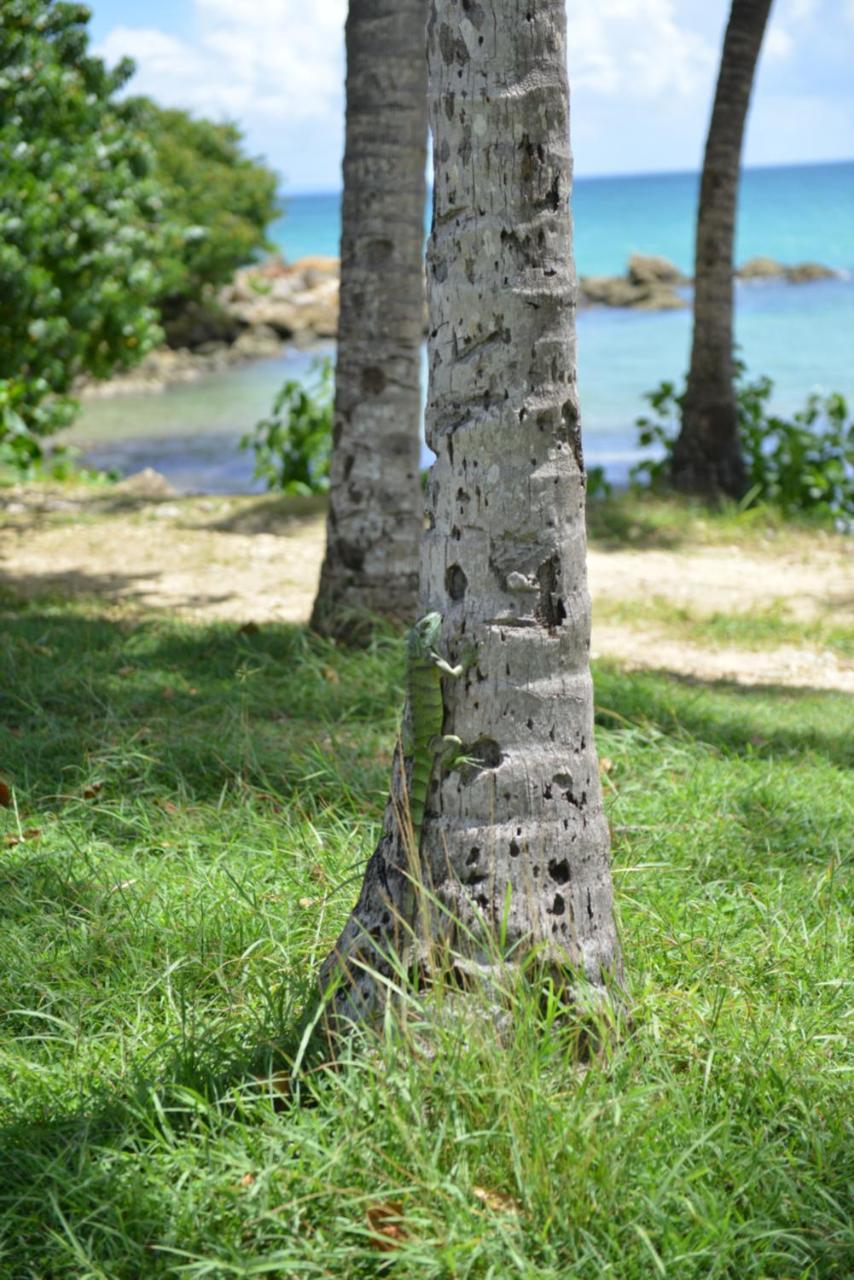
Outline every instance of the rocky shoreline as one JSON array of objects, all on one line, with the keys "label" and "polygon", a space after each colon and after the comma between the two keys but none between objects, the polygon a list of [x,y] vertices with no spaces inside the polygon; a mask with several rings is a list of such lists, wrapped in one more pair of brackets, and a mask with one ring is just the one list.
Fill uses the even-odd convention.
[{"label": "rocky shoreline", "polygon": [[[289,264],[279,257],[239,269],[232,280],[207,307],[193,308],[169,327],[169,344],[149,354],[136,368],[105,382],[86,382],[76,389],[83,399],[165,390],[168,386],[189,382],[240,363],[279,356],[285,342],[304,348],[335,338],[339,311],[339,259],[317,255]],[[691,279],[664,257],[634,254],[623,276],[583,276],[579,278],[579,308],[601,306],[648,311],[672,310],[689,307]],[[817,262],[786,265],[766,257],[751,258],[735,272],[742,281],[782,280],[794,284],[836,277],[839,273]]]}]

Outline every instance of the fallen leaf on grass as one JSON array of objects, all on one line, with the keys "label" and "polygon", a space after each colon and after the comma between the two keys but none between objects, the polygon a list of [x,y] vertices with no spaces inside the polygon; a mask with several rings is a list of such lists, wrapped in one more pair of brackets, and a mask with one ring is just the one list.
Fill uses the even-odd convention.
[{"label": "fallen leaf on grass", "polygon": [[136,669],[131,665],[124,665],[118,669],[116,674],[121,677],[125,677],[133,673]]},{"label": "fallen leaf on grass", "polygon": [[519,1205],[509,1196],[503,1193],[477,1186],[473,1186],[473,1196],[493,1212],[517,1215],[520,1211]]},{"label": "fallen leaf on grass", "polygon": [[12,803],[12,796],[11,789],[5,781],[0,780],[0,806],[7,807],[11,807]]},{"label": "fallen leaf on grass", "polygon": [[403,1202],[394,1202],[382,1202],[369,1206],[366,1211],[366,1218],[373,1237],[371,1243],[379,1252],[390,1252],[396,1250],[408,1237],[402,1225],[403,1213]]},{"label": "fallen leaf on grass", "polygon": [[27,841],[40,839],[42,832],[40,828],[29,828],[18,834],[9,833],[4,836],[4,845],[7,847],[12,847]]},{"label": "fallen leaf on grass", "polygon": [[332,684],[340,684],[340,677],[337,671],[330,667],[324,667],[321,674],[326,681]]},{"label": "fallen leaf on grass", "polygon": [[599,768],[600,774],[604,775],[610,773],[614,767],[613,762],[610,758],[602,757],[599,762]]},{"label": "fallen leaf on grass", "polygon": [[240,1180],[241,1187],[247,1188],[253,1185],[256,1180],[256,1176],[248,1171]]},{"label": "fallen leaf on grass", "polygon": [[95,782],[85,787],[82,792],[82,797],[85,799],[95,799],[103,789],[103,782]]},{"label": "fallen leaf on grass", "polygon": [[308,897],[303,897],[298,900],[298,905],[303,909],[309,909],[318,903],[320,899]]}]

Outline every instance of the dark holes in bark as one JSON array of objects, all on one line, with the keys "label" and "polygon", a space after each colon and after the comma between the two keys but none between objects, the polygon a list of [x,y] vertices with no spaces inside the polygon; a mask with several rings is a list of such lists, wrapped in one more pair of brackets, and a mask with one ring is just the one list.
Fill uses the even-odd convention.
[{"label": "dark holes in bark", "polygon": [[534,723],[533,719],[529,717],[527,721],[526,720],[526,725],[529,731],[533,731],[534,727]]},{"label": "dark holes in bark", "polygon": [[360,382],[362,393],[367,396],[378,396],[385,390],[387,383],[386,375],[380,367],[370,366],[362,370]]},{"label": "dark holes in bark", "polygon": [[[451,534],[451,538],[456,541],[460,541],[461,537],[461,531],[458,526],[452,526]],[[435,520],[434,525],[430,527],[435,527]]]},{"label": "dark holes in bark", "polygon": [[445,585],[447,593],[451,600],[458,602],[464,598],[468,583],[466,575],[459,564],[453,564],[447,568],[445,576]]},{"label": "dark holes in bark", "polygon": [[345,482],[348,481],[352,472],[355,460],[354,455],[350,454],[345,457],[343,469],[343,477]]},{"label": "dark holes in bark", "polygon": [[464,784],[470,784],[481,772],[497,768],[500,764],[502,759],[500,746],[494,739],[483,737],[470,746],[464,747],[463,754],[471,759],[472,763],[460,767],[460,775]]},{"label": "dark holes in bark", "polygon": [[592,902],[590,890],[588,887],[586,894],[586,906],[588,918],[591,923],[593,922],[594,916],[593,917]]},{"label": "dark holes in bark", "polygon": [[476,846],[472,846],[466,858],[466,865],[469,867],[473,866],[478,862],[480,855],[480,848]]},{"label": "dark holes in bark", "polygon": [[556,884],[563,885],[569,881],[570,877],[569,863],[565,858],[559,861],[552,859],[548,865],[549,876]]},{"label": "dark holes in bark", "polygon": [[482,5],[475,0],[462,0],[462,9],[478,32],[482,28],[485,18],[485,14]]},{"label": "dark holes in bark", "polygon": [[511,839],[509,849],[510,856],[514,858],[519,856],[521,849],[519,845],[515,839]]},{"label": "dark holes in bark", "polygon": [[365,558],[365,550],[356,544],[340,537],[337,541],[337,554],[342,563],[353,572],[358,572],[362,570]]},{"label": "dark holes in bark", "polygon": [[560,577],[560,557],[555,553],[541,564],[537,572],[537,579],[539,586],[539,600],[535,615],[539,621],[551,631],[557,629],[565,620],[567,615],[563,600],[559,593]]},{"label": "dark holes in bark", "polygon": [[563,915],[565,908],[565,902],[563,896],[559,894],[556,894],[551,905],[548,909],[553,915]]},{"label": "dark holes in bark", "polygon": [[393,240],[386,238],[376,238],[367,242],[365,249],[365,255],[368,266],[375,269],[387,264],[393,253],[394,247]]}]

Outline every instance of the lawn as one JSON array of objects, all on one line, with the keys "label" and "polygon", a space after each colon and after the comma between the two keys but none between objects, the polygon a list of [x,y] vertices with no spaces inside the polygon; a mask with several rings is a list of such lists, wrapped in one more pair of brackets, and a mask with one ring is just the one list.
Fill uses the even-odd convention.
[{"label": "lawn", "polygon": [[846,1046],[851,896],[844,860],[854,846],[852,700],[833,693],[706,684],[602,665],[595,671],[598,730],[631,1011],[620,1036],[588,1064],[578,1061],[576,1029],[522,989],[509,993],[510,1029],[485,1016],[435,1020],[414,1033],[354,1044],[338,1070],[315,1069],[289,1090],[285,1068],[296,1047],[312,976],[352,905],[379,826],[401,695],[401,643],[391,636],[360,655],[343,652],[294,627],[205,624],[44,597],[31,603],[0,597],[0,845],[0,1275],[5,1280],[145,1280],[149,1277],[533,1277],[840,1280],[854,1271],[850,1057]]}]

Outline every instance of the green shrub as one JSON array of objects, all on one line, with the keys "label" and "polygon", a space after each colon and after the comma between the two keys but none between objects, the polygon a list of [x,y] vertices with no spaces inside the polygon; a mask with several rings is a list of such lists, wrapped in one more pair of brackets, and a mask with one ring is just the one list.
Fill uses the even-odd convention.
[{"label": "green shrub", "polygon": [[[774,385],[767,376],[748,381],[743,365],[739,365],[737,391],[740,436],[749,486],[741,505],[745,508],[759,502],[771,503],[787,514],[810,513],[832,517],[846,528],[854,518],[854,421],[850,420],[845,399],[838,392],[825,396],[810,394],[804,407],[788,419],[767,412]],[[637,418],[638,442],[644,448],[655,446],[661,451],[656,458],[645,459],[633,469],[632,478],[657,487],[665,487],[669,480],[673,449],[679,429],[683,396],[672,382],[665,381],[645,396],[653,415]]]},{"label": "green shrub", "polygon": [[275,173],[261,162],[244,154],[242,133],[236,125],[194,118],[184,110],[162,108],[147,99],[138,99],[140,122],[155,156],[155,176],[161,191],[166,238],[164,256],[161,263],[162,285],[159,301],[165,319],[170,319],[188,301],[198,302],[209,290],[228,281],[238,267],[252,260],[259,250],[269,249],[265,228],[280,214]]},{"label": "green shrub", "polygon": [[156,263],[161,249],[157,188],[151,180],[151,154],[136,126],[136,108],[115,98],[134,68],[126,59],[112,71],[87,52],[89,11],[81,5],[42,0],[3,0],[0,16],[0,450],[4,459],[26,465],[41,454],[40,438],[68,422],[75,407],[68,393],[81,373],[100,378],[138,361],[161,338],[153,303],[161,289]]},{"label": "green shrub", "polygon": [[327,492],[329,485],[334,388],[333,363],[327,358],[313,363],[311,382],[304,384],[295,380],[288,380],[276,396],[270,417],[260,421],[253,431],[242,438],[240,447],[253,450],[255,455],[255,476],[264,480],[269,490],[302,495]]}]

